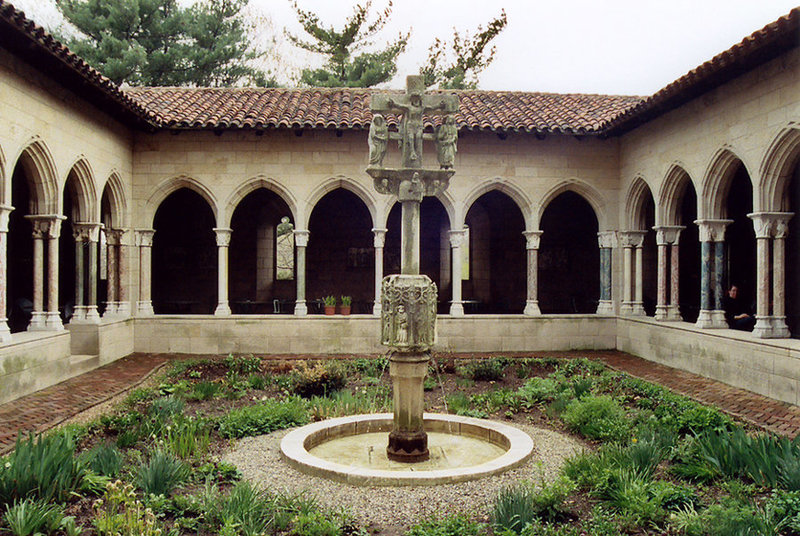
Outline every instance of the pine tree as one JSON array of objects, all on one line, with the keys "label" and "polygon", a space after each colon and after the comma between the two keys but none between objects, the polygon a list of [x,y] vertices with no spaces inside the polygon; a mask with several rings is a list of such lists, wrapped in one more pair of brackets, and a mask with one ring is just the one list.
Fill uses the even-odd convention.
[{"label": "pine tree", "polygon": [[397,58],[405,49],[411,32],[403,34],[378,51],[355,54],[371,45],[371,39],[384,27],[392,12],[392,2],[380,13],[374,21],[369,22],[371,5],[371,0],[363,4],[357,4],[352,15],[347,19],[343,28],[339,30],[331,26],[323,26],[316,14],[300,9],[295,1],[293,5],[300,23],[311,40],[304,40],[290,34],[286,35],[294,45],[305,50],[326,56],[327,60],[324,67],[315,69],[303,69],[300,80],[302,85],[317,87],[370,87],[389,80],[393,77],[397,70],[396,63]]},{"label": "pine tree", "polygon": [[[485,30],[478,25],[476,36],[472,39],[467,32],[463,37],[454,29],[453,40],[449,45],[437,38],[429,49],[429,54],[426,64],[420,69],[425,81],[426,87],[437,86],[442,89],[476,89],[478,82],[478,74],[490,65],[494,58],[496,49],[493,45],[487,52],[486,47],[507,25],[506,13],[503,9],[500,16],[489,22]],[[452,57],[448,63],[448,56]],[[447,53],[450,48],[451,54]]]},{"label": "pine tree", "polygon": [[204,0],[188,8],[183,7],[175,0],[57,0],[58,6],[64,15],[85,37],[66,40],[69,47],[116,83],[157,86],[174,85],[214,86],[247,83],[267,85],[269,81],[265,75],[248,66],[247,62],[255,56],[248,48],[245,27],[241,12],[248,0]]}]

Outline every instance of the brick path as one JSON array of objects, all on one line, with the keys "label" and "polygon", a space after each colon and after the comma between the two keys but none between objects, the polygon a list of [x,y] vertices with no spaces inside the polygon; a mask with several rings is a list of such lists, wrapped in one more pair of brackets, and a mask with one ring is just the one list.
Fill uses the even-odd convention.
[{"label": "brick path", "polygon": [[[14,446],[18,432],[30,430],[43,431],[86,409],[104,401],[137,384],[170,359],[188,357],[165,354],[133,354],[111,364],[0,406],[0,454]],[[717,406],[724,411],[770,431],[794,438],[800,431],[800,407],[773,400],[763,396],[696,375],[654,363],[620,352],[613,351],[597,352],[535,352],[536,356],[548,355],[568,357],[587,357],[599,360],[613,368],[661,385],[699,401]]]}]

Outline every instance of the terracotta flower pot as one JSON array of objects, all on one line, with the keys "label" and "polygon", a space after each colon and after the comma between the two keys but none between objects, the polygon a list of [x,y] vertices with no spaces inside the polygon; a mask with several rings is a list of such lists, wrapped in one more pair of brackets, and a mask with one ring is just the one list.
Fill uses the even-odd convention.
[{"label": "terracotta flower pot", "polygon": [[351,306],[348,305],[348,306],[341,305],[339,309],[341,315],[350,315],[351,310]]},{"label": "terracotta flower pot", "polygon": [[326,305],[324,307],[325,315],[334,315],[335,313],[336,306],[334,305],[330,306]]}]

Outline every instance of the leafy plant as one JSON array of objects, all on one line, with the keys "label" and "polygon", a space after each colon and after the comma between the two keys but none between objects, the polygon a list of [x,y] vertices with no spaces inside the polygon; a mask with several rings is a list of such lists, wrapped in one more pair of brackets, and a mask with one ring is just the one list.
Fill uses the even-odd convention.
[{"label": "leafy plant", "polygon": [[179,419],[172,425],[167,427],[164,439],[167,448],[174,454],[180,458],[186,460],[196,456],[202,456],[207,451],[210,444],[210,428],[208,424],[205,420],[192,417]]},{"label": "leafy plant", "polygon": [[247,382],[251,389],[259,390],[263,390],[266,386],[267,382],[265,376],[258,374],[252,374],[248,377]]},{"label": "leafy plant", "polygon": [[322,298],[322,300],[325,306],[330,307],[335,307],[337,303],[337,300],[335,296],[330,295]]},{"label": "leafy plant", "polygon": [[213,398],[220,390],[220,384],[215,382],[207,381],[202,381],[194,385],[191,393],[186,396],[187,399],[194,400],[208,400]]},{"label": "leafy plant", "polygon": [[588,396],[581,400],[573,400],[567,407],[562,417],[571,429],[580,433],[589,439],[606,440],[618,440],[626,438],[630,432],[630,426],[624,409],[611,397],[606,395]]},{"label": "leafy plant", "polygon": [[405,536],[479,536],[486,533],[486,525],[470,520],[464,513],[456,513],[440,517],[433,516],[411,527]]},{"label": "leafy plant", "polygon": [[239,533],[248,536],[255,536],[267,533],[274,517],[274,499],[255,489],[249,482],[241,481],[234,486],[228,496],[219,500],[218,507],[219,516],[223,528],[228,527],[235,527]]},{"label": "leafy plant", "polygon": [[30,536],[54,533],[61,525],[63,518],[63,511],[61,507],[43,500],[26,499],[22,501],[15,500],[12,505],[7,505],[4,519],[10,530],[14,536]]},{"label": "leafy plant", "polygon": [[574,489],[574,485],[569,479],[562,477],[549,484],[542,478],[538,489],[529,482],[523,482],[517,485],[501,490],[495,503],[492,518],[496,531],[510,531],[516,534],[522,534],[524,528],[536,520],[555,521],[561,518],[564,513],[564,501]]},{"label": "leafy plant", "polygon": [[310,365],[305,361],[299,361],[296,367],[292,373],[293,387],[294,392],[302,397],[323,396],[343,388],[347,381],[347,373],[345,367],[337,361],[328,360],[324,361],[317,361]]},{"label": "leafy plant", "polygon": [[97,474],[109,477],[116,477],[122,467],[123,456],[118,447],[109,443],[102,443],[81,455],[81,458],[92,471]]},{"label": "leafy plant", "polygon": [[378,378],[382,376],[388,365],[388,359],[385,357],[380,357],[371,359],[363,358],[358,358],[353,361],[352,364],[356,371],[360,372],[364,376]]},{"label": "leafy plant", "polygon": [[268,399],[256,405],[234,409],[220,419],[219,426],[220,436],[227,438],[238,438],[269,433],[273,431],[307,423],[309,419],[306,403],[298,397],[291,397],[284,400]]},{"label": "leafy plant", "polygon": [[392,392],[388,387],[379,385],[377,386],[368,386],[358,389],[354,392],[346,391],[338,391],[327,397],[312,397],[308,403],[308,411],[313,422],[334,417],[357,414],[376,413],[392,410]]},{"label": "leafy plant", "polygon": [[228,369],[238,374],[245,375],[253,374],[261,372],[262,368],[262,361],[260,358],[253,356],[247,357],[230,355],[223,361]]},{"label": "leafy plant", "polygon": [[183,462],[164,451],[159,449],[154,452],[149,460],[140,464],[135,473],[134,480],[139,489],[148,494],[168,496],[179,485],[187,480],[189,476],[189,469]]},{"label": "leafy plant", "polygon": [[342,295],[340,298],[341,301],[341,305],[347,307],[351,306],[352,302],[352,296]]},{"label": "leafy plant", "polygon": [[95,501],[92,507],[95,513],[94,524],[99,536],[160,536],[163,531],[151,509],[145,509],[142,503],[138,500],[131,484],[124,484],[121,480],[109,483],[104,497]]},{"label": "leafy plant", "polygon": [[468,362],[456,371],[462,376],[477,381],[502,381],[506,369],[510,364],[510,359],[503,357],[492,357],[494,358],[474,360]]}]

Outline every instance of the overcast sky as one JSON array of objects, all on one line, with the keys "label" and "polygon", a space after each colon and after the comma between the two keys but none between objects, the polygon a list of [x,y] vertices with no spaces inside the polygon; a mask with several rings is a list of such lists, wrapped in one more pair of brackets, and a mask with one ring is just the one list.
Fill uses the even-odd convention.
[{"label": "overcast sky", "polygon": [[[494,64],[481,75],[481,89],[649,95],[791,10],[798,0],[556,0],[538,1],[516,0],[395,0],[391,22],[378,37],[388,40],[411,27],[412,33],[409,47],[399,62],[399,75],[390,85],[402,88],[405,75],[416,72],[426,56],[428,47],[435,37],[448,38],[454,28],[473,33],[478,24],[484,23],[506,9],[509,27],[495,40],[497,51]],[[251,0],[252,7],[270,16],[273,28],[300,33],[289,0]],[[352,11],[355,0],[297,0],[301,8],[316,12],[323,21],[335,25],[341,24]],[[10,0],[14,4],[35,19],[53,19],[50,0]],[[309,60],[294,51],[284,42],[280,49],[300,64]],[[374,0],[373,7],[384,7],[387,0]]]}]

